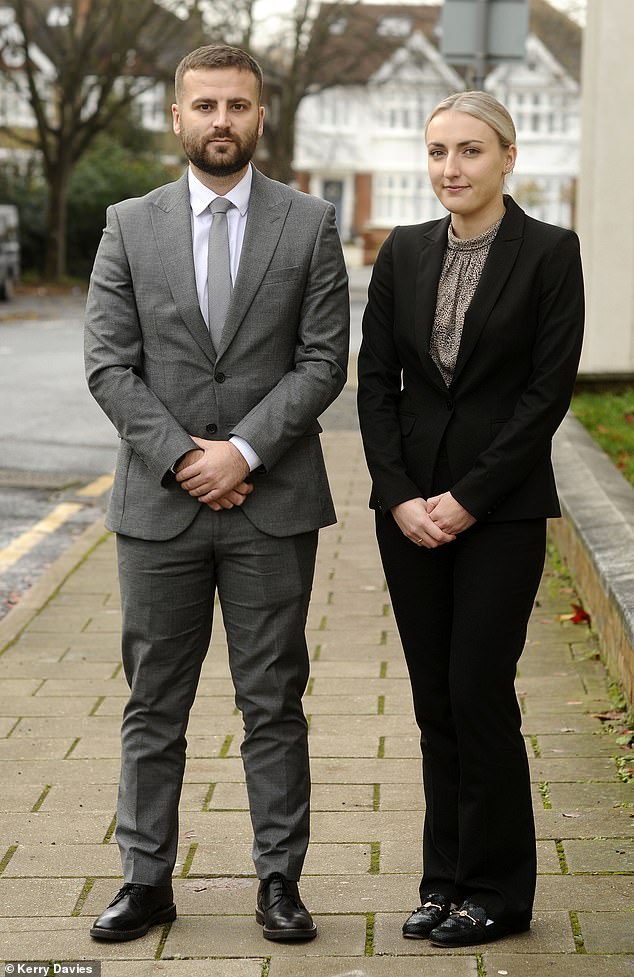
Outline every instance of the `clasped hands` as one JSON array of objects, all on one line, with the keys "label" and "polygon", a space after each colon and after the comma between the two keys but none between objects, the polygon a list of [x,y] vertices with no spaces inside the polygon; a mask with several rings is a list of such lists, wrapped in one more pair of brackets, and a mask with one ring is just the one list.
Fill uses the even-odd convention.
[{"label": "clasped hands", "polygon": [[253,489],[253,485],[245,481],[249,471],[249,467],[243,455],[230,441],[211,441],[191,436],[197,447],[186,453],[179,461],[176,467],[176,479],[184,490],[199,501],[216,511],[242,505]]},{"label": "clasped hands", "polygon": [[464,531],[476,522],[475,518],[454,499],[449,491],[430,498],[426,501],[421,497],[408,500],[393,507],[391,511],[397,524],[405,536],[418,546],[432,549],[455,540],[457,534]]}]

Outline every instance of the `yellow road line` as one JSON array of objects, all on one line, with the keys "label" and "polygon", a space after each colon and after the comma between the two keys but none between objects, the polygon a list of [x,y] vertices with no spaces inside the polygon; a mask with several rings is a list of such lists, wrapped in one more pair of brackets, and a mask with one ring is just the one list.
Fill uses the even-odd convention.
[{"label": "yellow road line", "polygon": [[83,507],[77,503],[62,503],[54,508],[48,515],[14,540],[6,547],[0,550],[0,572],[4,572],[30,551],[48,535],[52,533]]},{"label": "yellow road line", "polygon": [[107,475],[103,475],[76,492],[75,495],[82,497],[93,497],[102,495],[111,488],[114,477],[112,473]]}]

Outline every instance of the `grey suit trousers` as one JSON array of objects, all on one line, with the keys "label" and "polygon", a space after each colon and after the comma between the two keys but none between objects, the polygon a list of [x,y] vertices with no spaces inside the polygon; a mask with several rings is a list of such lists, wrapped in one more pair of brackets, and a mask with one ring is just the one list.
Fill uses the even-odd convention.
[{"label": "grey suit trousers", "polygon": [[185,765],[187,723],[210,638],[216,589],[221,604],[237,707],[242,713],[245,730],[242,750],[254,836],[253,857],[258,877],[263,878],[276,871],[298,881],[308,844],[310,783],[306,723],[301,702],[308,678],[308,656],[304,631],[315,564],[317,531],[281,538],[270,536],[255,528],[239,508],[217,512],[202,504],[200,513],[183,533],[170,540],[151,541],[119,535],[117,539],[123,619],[123,663],[131,691],[122,722],[122,762],[116,830],[126,881],[157,885],[169,882],[176,858],[179,801]]}]

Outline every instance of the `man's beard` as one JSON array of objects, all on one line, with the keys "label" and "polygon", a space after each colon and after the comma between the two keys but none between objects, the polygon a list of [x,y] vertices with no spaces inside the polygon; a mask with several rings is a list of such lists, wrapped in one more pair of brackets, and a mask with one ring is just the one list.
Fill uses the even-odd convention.
[{"label": "man's beard", "polygon": [[[202,171],[212,176],[219,177],[231,175],[245,168],[254,154],[259,136],[257,127],[242,138],[236,135],[216,134],[216,138],[224,138],[231,139],[231,143],[214,145],[212,138],[196,135],[187,130],[181,129],[181,140],[185,154],[192,164]],[[208,146],[212,146],[214,157],[210,158],[208,154]]]}]

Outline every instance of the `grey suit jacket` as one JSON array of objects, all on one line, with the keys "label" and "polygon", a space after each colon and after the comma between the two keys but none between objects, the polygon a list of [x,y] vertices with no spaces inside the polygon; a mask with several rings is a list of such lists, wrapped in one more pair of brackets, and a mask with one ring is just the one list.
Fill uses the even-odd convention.
[{"label": "grey suit jacket", "polygon": [[244,438],[259,455],[263,466],[251,475],[254,487],[242,510],[258,529],[275,536],[293,535],[330,524],[336,520],[320,445],[318,416],[336,398],[346,380],[349,322],[347,278],[332,205],[270,180],[254,169],[246,231],[233,296],[217,358],[198,304],[192,252],[191,217],[187,175],[138,199],[127,200],[108,209],[106,225],[91,277],[86,313],[85,354],[89,390],[118,430],[121,442],[106,526],[116,532],[144,539],[169,539],[186,529],[202,505],[179,486],[170,468],[194,445],[189,435],[223,441],[234,435]]}]

